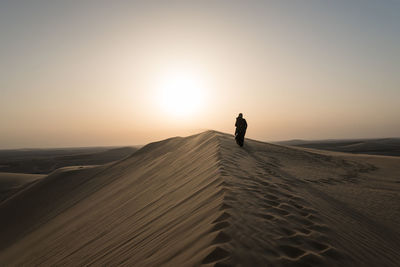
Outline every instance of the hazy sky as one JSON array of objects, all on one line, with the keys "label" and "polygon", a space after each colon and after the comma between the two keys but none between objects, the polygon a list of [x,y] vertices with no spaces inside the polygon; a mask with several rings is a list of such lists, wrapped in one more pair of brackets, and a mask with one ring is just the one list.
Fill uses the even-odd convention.
[{"label": "hazy sky", "polygon": [[347,138],[400,136],[400,1],[350,0],[336,1],[152,1],[32,1],[2,0],[0,6],[0,148],[111,145],[141,144],[178,135],[183,136],[209,128],[233,134],[235,117],[241,111],[248,122],[248,137],[263,140]]}]

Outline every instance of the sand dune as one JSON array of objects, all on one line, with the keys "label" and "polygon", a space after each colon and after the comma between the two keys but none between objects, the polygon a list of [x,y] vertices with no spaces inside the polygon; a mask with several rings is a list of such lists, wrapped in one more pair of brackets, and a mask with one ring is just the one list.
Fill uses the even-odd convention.
[{"label": "sand dune", "polygon": [[0,203],[6,199],[13,194],[27,186],[31,183],[36,181],[41,178],[45,177],[45,175],[33,174],[11,173],[4,172],[0,172]]},{"label": "sand dune", "polygon": [[137,147],[120,147],[116,148],[104,147],[86,147],[81,148],[37,149],[0,150],[0,171],[5,172],[20,173],[43,174],[48,174],[55,170],[63,167],[81,165],[99,165],[108,163],[122,159],[130,155],[138,149]]},{"label": "sand dune", "polygon": [[0,265],[73,265],[198,266],[320,266],[398,266],[400,259],[400,158],[381,156],[354,155],[289,147],[248,140],[243,149],[234,144],[233,136],[213,131],[184,138],[177,137],[147,145],[129,157],[115,163],[94,167],[60,169],[32,184],[0,204]]},{"label": "sand dune", "polygon": [[313,141],[301,140],[294,140],[278,142],[276,144],[297,146],[306,148],[310,148],[342,152],[360,154],[384,155],[391,156],[400,156],[400,138],[382,138],[380,139],[371,139],[335,140],[317,140]]}]

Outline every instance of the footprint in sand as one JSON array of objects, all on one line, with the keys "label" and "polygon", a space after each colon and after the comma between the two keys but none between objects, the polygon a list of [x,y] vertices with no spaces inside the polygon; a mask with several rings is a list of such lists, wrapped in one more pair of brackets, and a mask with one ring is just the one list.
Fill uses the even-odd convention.
[{"label": "footprint in sand", "polygon": [[285,255],[291,258],[297,258],[302,255],[305,254],[305,251],[297,247],[292,246],[288,245],[280,245],[279,248]]},{"label": "footprint in sand", "polygon": [[264,197],[270,200],[278,200],[279,198],[277,196],[269,194],[264,194]]},{"label": "footprint in sand", "polygon": [[272,213],[274,213],[284,216],[290,214],[288,211],[278,208],[276,208],[272,207],[271,210]]},{"label": "footprint in sand", "polygon": [[328,245],[322,243],[314,240],[308,240],[307,243],[308,245],[309,243],[310,247],[317,251],[322,251],[328,248]]},{"label": "footprint in sand", "polygon": [[224,221],[231,217],[231,215],[229,213],[225,212],[223,212],[218,218],[213,221],[213,223],[217,223],[223,221]]},{"label": "footprint in sand", "polygon": [[275,207],[279,206],[280,203],[272,200],[266,199],[264,199],[264,202],[268,204],[267,206],[271,206]]},{"label": "footprint in sand", "polygon": [[214,225],[211,230],[211,232],[218,231],[222,229],[226,228],[230,226],[230,223],[226,221],[221,221],[223,222],[219,222]]},{"label": "footprint in sand", "polygon": [[222,248],[218,247],[217,247],[205,257],[202,262],[203,264],[207,264],[215,262],[229,257],[230,255],[230,253]]},{"label": "footprint in sand", "polygon": [[218,233],[218,234],[214,239],[212,243],[213,244],[217,244],[226,243],[232,240],[231,236],[230,236],[224,232],[222,231]]}]

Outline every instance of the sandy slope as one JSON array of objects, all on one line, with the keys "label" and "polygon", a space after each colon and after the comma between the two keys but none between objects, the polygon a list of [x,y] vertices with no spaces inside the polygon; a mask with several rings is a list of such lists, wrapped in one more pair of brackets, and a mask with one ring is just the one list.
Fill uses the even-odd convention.
[{"label": "sandy slope", "polygon": [[20,192],[0,205],[0,265],[117,265],[156,266],[161,265],[180,266],[203,265],[278,266],[397,266],[400,260],[400,157],[360,156],[287,147],[248,140],[244,148],[238,148],[230,135],[209,131],[201,134],[184,138],[173,138],[147,145],[128,158],[113,164],[83,169],[72,168],[59,170]]},{"label": "sandy slope", "polygon": [[64,167],[82,165],[100,165],[109,163],[123,159],[139,149],[136,147],[120,147],[116,148],[104,147],[88,147],[86,148],[71,148],[49,149],[27,149],[5,150],[0,150],[0,171],[5,172],[40,174],[49,174],[55,170]]},{"label": "sandy slope", "polygon": [[22,189],[32,183],[46,176],[45,175],[35,174],[12,173],[4,172],[0,172],[0,203],[16,192]]},{"label": "sandy slope", "polygon": [[277,142],[277,144],[286,145],[296,146],[300,147],[341,152],[360,154],[380,155],[395,156],[400,156],[400,138],[383,138],[379,139],[352,139],[348,140],[344,139],[332,140],[316,140],[312,141],[302,140],[293,140]]}]

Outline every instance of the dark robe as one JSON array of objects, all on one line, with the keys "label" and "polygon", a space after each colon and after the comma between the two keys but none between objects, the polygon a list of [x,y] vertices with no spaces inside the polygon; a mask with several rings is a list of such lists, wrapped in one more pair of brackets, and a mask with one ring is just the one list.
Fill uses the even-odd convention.
[{"label": "dark robe", "polygon": [[238,145],[242,147],[244,142],[244,138],[246,131],[247,127],[247,123],[245,119],[241,117],[237,117],[236,120],[235,126],[236,126],[235,134],[235,138]]}]

